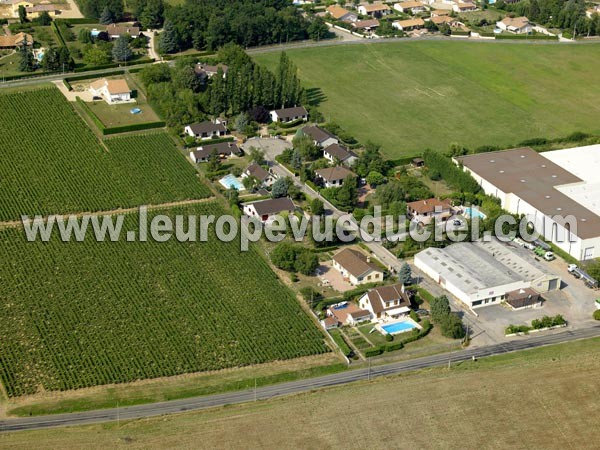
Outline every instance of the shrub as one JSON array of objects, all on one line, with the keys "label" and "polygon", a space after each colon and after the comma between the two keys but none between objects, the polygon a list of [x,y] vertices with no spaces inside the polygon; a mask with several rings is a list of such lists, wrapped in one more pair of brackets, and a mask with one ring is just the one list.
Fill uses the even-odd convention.
[{"label": "shrub", "polygon": [[385,347],[383,347],[379,346],[381,347],[376,347],[366,350],[364,354],[366,355],[364,356],[368,358],[370,357],[377,356],[381,354],[385,351]]},{"label": "shrub", "polygon": [[451,313],[441,320],[440,325],[442,335],[449,338],[455,339],[464,338],[466,333],[461,319],[456,313]]},{"label": "shrub", "polygon": [[399,350],[403,348],[404,346],[405,345],[401,342],[397,342],[395,343],[386,345],[385,347],[385,351],[388,352]]},{"label": "shrub", "polygon": [[595,311],[594,310],[593,317],[594,319],[600,321],[600,309],[599,309]]},{"label": "shrub", "polygon": [[388,333],[388,334],[385,335],[385,340],[389,342],[393,341],[394,339],[393,335],[392,335]]}]

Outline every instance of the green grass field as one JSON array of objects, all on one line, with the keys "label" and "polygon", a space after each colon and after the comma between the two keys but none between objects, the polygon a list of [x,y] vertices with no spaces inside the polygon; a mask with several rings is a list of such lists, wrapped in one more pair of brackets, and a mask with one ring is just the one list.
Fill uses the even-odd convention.
[{"label": "green grass field", "polygon": [[[125,231],[120,242],[98,242],[89,236],[84,242],[64,243],[54,235],[50,242],[26,243],[22,230],[11,228],[0,232],[0,342],[0,378],[9,396],[19,396],[45,390],[64,390],[255,364],[327,352],[323,335],[304,312],[290,290],[283,286],[254,246],[247,252],[240,252],[238,242],[223,243],[211,233],[207,242],[125,242]],[[224,210],[215,202],[176,208],[161,212],[173,217],[177,214],[223,214]],[[125,219],[124,230],[138,230],[138,214],[128,214]]]},{"label": "green grass field", "polygon": [[0,110],[8,112],[0,122],[0,146],[2,150],[0,169],[0,221],[16,220],[23,214],[40,214],[44,215],[125,208],[145,204],[156,204],[208,197],[210,190],[198,180],[194,169],[177,150],[176,146],[166,133],[155,133],[150,136],[140,135],[107,139],[103,145],[74,110],[72,106],[56,88],[0,95]]},{"label": "green grass field", "polygon": [[[525,45],[461,42],[416,42],[404,41],[396,43],[352,45],[292,50],[286,52],[299,68],[299,74],[306,88],[320,88],[324,97],[320,107],[326,119],[337,122],[363,143],[370,140],[381,145],[389,159],[415,155],[427,148],[447,151],[450,143],[457,142],[471,148],[483,145],[510,146],[532,137],[561,137],[576,131],[600,133],[600,91],[594,88],[600,81],[600,45]],[[256,54],[257,61],[273,68],[279,59],[279,53]]]}]

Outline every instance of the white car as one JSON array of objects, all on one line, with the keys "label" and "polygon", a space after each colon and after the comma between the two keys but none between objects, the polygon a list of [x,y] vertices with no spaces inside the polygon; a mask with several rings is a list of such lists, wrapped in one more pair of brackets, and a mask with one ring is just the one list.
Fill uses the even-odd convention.
[{"label": "white car", "polygon": [[551,252],[546,252],[544,255],[544,259],[547,261],[551,261],[555,259],[555,257],[553,253]]},{"label": "white car", "polygon": [[567,268],[567,269],[569,273],[572,273],[579,267],[575,264],[569,264]]}]

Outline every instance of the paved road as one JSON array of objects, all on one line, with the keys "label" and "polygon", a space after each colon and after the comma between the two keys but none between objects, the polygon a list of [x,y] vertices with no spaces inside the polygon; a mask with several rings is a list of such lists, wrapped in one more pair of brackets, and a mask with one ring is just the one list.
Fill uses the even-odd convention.
[{"label": "paved road", "polygon": [[119,420],[130,420],[203,409],[258,400],[263,400],[328,387],[384,376],[393,375],[414,370],[446,365],[478,358],[575,340],[600,336],[600,325],[586,329],[561,332],[541,335],[481,348],[469,349],[367,368],[348,371],[310,379],[301,380],[236,392],[128,407],[46,416],[0,420],[0,432],[27,430],[98,423]]}]

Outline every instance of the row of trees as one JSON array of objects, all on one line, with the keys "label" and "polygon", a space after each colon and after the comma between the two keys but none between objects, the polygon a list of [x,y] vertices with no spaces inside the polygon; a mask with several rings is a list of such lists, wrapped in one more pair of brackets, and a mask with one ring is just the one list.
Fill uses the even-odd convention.
[{"label": "row of trees", "polygon": [[[175,45],[175,50],[184,50],[190,48],[215,50],[228,43],[236,43],[244,47],[279,43],[308,38],[310,21],[302,16],[297,8],[293,7],[288,0],[186,0],[182,5],[170,8],[166,12],[165,33],[168,28]],[[323,34],[323,27],[317,24],[310,30],[314,37]]]},{"label": "row of trees", "polygon": [[140,76],[147,88],[148,98],[156,105],[170,126],[176,126],[204,119],[208,116],[239,116],[244,113],[245,122],[253,121],[264,122],[268,117],[268,110],[275,107],[282,107],[300,104],[304,94],[296,73],[297,69],[285,54],[282,54],[277,75],[254,63],[248,55],[237,45],[227,45],[219,51],[218,60],[228,66],[227,74],[221,69],[209,81],[201,77],[195,72],[195,60],[188,58],[178,58],[175,68],[171,69],[165,64],[153,65],[140,72]]}]

